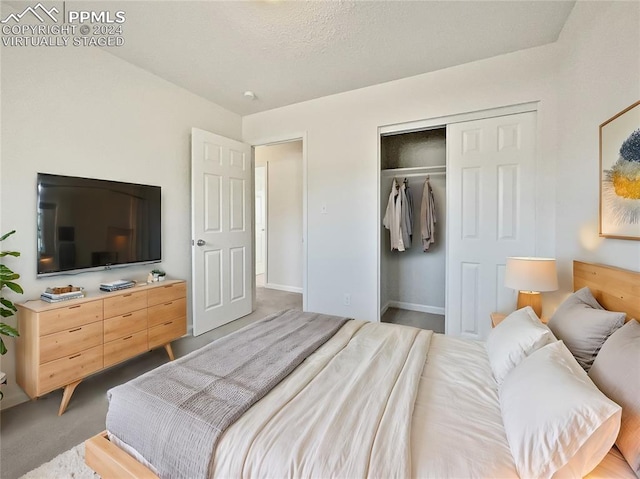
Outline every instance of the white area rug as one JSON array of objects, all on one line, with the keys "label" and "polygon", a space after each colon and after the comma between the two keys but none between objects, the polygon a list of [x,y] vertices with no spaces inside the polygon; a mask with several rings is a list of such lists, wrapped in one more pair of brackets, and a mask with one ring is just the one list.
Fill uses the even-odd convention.
[{"label": "white area rug", "polygon": [[82,443],[59,455],[50,461],[29,472],[19,479],[99,479],[99,476],[84,463],[84,454],[85,450],[84,443]]}]

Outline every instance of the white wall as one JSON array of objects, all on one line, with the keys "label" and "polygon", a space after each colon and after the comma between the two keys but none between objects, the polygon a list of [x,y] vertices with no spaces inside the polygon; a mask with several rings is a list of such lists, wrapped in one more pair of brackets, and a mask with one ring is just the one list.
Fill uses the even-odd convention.
[{"label": "white wall", "polygon": [[[163,261],[161,266],[170,276],[190,279],[190,129],[196,127],[237,139],[241,138],[241,120],[239,116],[96,48],[2,48],[1,67],[2,122],[0,232],[16,229],[17,234],[1,246],[22,251],[20,259],[7,259],[11,267],[21,274],[25,295],[14,300],[34,299],[48,285],[73,284],[96,290],[101,281],[122,278],[144,279],[151,266],[130,267],[109,272],[96,272],[36,279],[36,173],[41,172],[143,183],[161,186],[163,207],[162,246]],[[15,344],[8,342],[9,353],[1,358],[0,369],[8,373],[9,385],[2,388],[6,394],[1,406],[6,408],[27,398],[15,384],[14,363]]]},{"label": "white wall", "polygon": [[266,165],[267,169],[267,260],[266,287],[302,293],[303,227],[303,214],[302,181],[303,175],[302,140],[272,145],[255,147],[255,158],[256,166]]},{"label": "white wall", "polygon": [[[245,140],[282,136],[303,130],[307,131],[308,186],[308,309],[369,319],[375,319],[377,268],[376,230],[379,199],[376,192],[377,126],[423,119],[529,101],[539,100],[538,117],[539,149],[537,153],[538,174],[536,180],[537,210],[536,255],[558,257],[561,289],[557,294],[545,294],[544,314],[548,314],[571,289],[571,261],[575,259],[605,263],[640,271],[640,241],[598,238],[598,126],[640,98],[640,4],[636,2],[600,2],[578,1],[558,41],[554,44],[289,106],[243,118],[243,136]],[[342,305],[343,292],[353,293],[351,306]],[[328,215],[319,215],[321,204],[328,204]]]},{"label": "white wall", "polygon": [[[443,116],[538,100],[539,138],[537,189],[538,206],[537,255],[555,255],[554,178],[557,147],[556,74],[557,46],[550,45],[344,93],[243,117],[243,139],[250,143],[258,143],[266,138],[299,136],[300,131],[307,132],[308,218],[308,291],[307,306],[309,310],[370,320],[377,319],[378,224],[380,199],[378,195],[378,126]],[[344,293],[352,294],[351,305],[344,305]],[[326,215],[321,212],[323,204],[327,209]]]},{"label": "white wall", "polygon": [[[561,288],[565,292],[571,290],[571,261],[575,259],[612,265],[640,272],[640,242],[636,241],[602,238],[598,236],[599,186],[599,125],[640,99],[640,2],[577,2],[557,44],[560,48],[559,118],[560,138],[557,173],[556,229]],[[553,298],[556,303],[563,298],[561,293]]]}]

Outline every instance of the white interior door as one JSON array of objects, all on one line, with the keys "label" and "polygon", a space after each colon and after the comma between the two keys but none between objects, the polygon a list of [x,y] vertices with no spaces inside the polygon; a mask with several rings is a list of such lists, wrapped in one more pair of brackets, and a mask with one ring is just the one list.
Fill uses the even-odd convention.
[{"label": "white interior door", "polygon": [[255,167],[255,231],[256,275],[265,274],[266,242],[266,209],[265,205],[266,195],[266,166]]},{"label": "white interior door", "polygon": [[449,222],[446,329],[447,334],[460,335],[476,339],[485,339],[490,329],[490,313],[501,309],[510,302],[514,292],[504,287],[504,273],[507,256],[533,256],[535,249],[535,164],[536,112],[515,114],[447,125],[448,183],[448,218]]},{"label": "white interior door", "polygon": [[246,315],[252,312],[252,238],[252,199],[251,176],[252,172],[251,147],[240,142],[194,128],[192,134],[192,253],[193,327],[194,335],[198,335]]}]

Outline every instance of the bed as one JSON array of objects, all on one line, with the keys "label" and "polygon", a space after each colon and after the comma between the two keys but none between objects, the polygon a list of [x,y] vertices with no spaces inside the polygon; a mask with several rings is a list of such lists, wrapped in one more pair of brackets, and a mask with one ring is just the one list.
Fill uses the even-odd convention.
[{"label": "bed", "polygon": [[[535,457],[523,445],[522,431],[543,427],[544,435],[553,428],[527,421],[540,405],[554,403],[538,389],[522,395],[522,381],[534,381],[539,370],[526,371],[536,364],[546,364],[542,353],[531,351],[505,374],[495,367],[506,367],[503,360],[496,362],[498,346],[488,355],[490,343],[499,344],[500,335],[508,338],[515,321],[510,319],[486,344],[401,326],[350,320],[233,422],[216,439],[203,477],[489,477],[575,477],[588,469],[591,478],[633,478],[638,476],[617,448],[611,447],[620,427],[622,409],[598,391],[590,391],[603,421],[587,425],[593,430],[585,442],[559,437],[574,459],[566,460],[553,444],[532,442],[554,460]],[[180,464],[193,460],[180,433],[164,432],[161,454],[153,454],[158,444],[146,451],[119,438],[117,431],[106,431],[86,441],[86,463],[103,477],[137,478],[180,477]],[[640,273],[574,261],[574,292],[587,286],[604,309],[624,312],[623,322],[640,317]],[[122,436],[129,438],[127,427],[134,430],[133,436],[161,438],[158,424],[128,426],[147,409],[146,405],[122,418]],[[536,334],[542,334],[546,343],[536,345],[540,352],[555,349],[550,355],[566,353],[540,322]],[[576,389],[590,382],[572,357],[567,366],[577,378]],[[165,468],[164,459],[180,448],[188,450],[174,462],[174,472]],[[576,410],[569,400],[561,406]],[[118,424],[108,418],[107,424]]]}]

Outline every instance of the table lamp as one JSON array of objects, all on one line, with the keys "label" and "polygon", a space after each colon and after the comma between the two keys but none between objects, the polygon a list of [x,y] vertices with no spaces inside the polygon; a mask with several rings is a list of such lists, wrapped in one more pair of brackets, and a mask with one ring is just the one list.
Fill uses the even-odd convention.
[{"label": "table lamp", "polygon": [[556,268],[556,260],[549,258],[525,257],[509,257],[507,260],[505,276],[505,286],[519,291],[517,303],[517,310],[527,306],[531,306],[536,314],[541,318],[542,312],[541,292],[554,291],[558,289],[557,273]]}]

